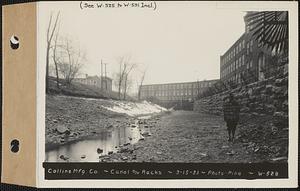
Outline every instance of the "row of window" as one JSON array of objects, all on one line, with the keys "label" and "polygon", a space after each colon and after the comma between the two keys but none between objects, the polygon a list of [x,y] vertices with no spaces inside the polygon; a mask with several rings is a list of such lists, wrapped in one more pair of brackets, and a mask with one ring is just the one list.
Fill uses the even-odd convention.
[{"label": "row of window", "polygon": [[[248,33],[253,29],[254,25],[252,24],[253,20],[252,18],[251,20],[247,21],[246,24],[246,33]],[[257,19],[258,19],[258,18],[257,17]]]},{"label": "row of window", "polygon": [[86,84],[99,84],[102,82],[100,81],[91,80],[83,79],[75,79],[75,81]]},{"label": "row of window", "polygon": [[[248,70],[252,68],[253,66],[253,62],[251,59],[250,61],[246,63],[246,69]],[[221,78],[227,78],[230,73],[225,73],[228,71],[225,70],[221,72]]]},{"label": "row of window", "polygon": [[[230,82],[233,83],[231,82],[236,83],[241,83],[242,81],[242,76],[244,76],[244,79],[248,79],[249,75],[249,72],[252,70],[246,70],[248,71],[243,71],[239,73],[237,73],[231,76],[230,78],[226,79],[226,81],[230,83]],[[252,68],[252,62],[248,63]]]},{"label": "row of window", "polygon": [[197,88],[210,87],[212,86],[212,82],[200,82],[198,83],[196,82],[192,84],[170,84],[156,85],[144,86],[143,85],[142,90],[157,90],[174,89],[182,89],[193,88]]},{"label": "row of window", "polygon": [[142,91],[141,93],[142,97],[156,96],[160,97],[169,96],[180,96],[193,95],[197,95],[198,93],[198,91],[193,91],[190,90],[186,91],[171,91],[173,92],[167,91],[163,91],[159,92],[151,91],[146,92]]},{"label": "row of window", "polygon": [[230,51],[225,55],[224,56],[222,60],[221,61],[221,66],[225,65],[228,62],[233,59],[236,55],[237,54],[245,48],[245,41],[244,39],[238,43],[237,44],[236,46],[231,49],[231,51]]},{"label": "row of window", "polygon": [[[225,65],[233,59],[236,55],[238,53],[243,49],[245,48],[245,41],[243,38],[242,42],[238,43],[239,44],[223,57],[223,59],[221,59],[221,67]],[[253,51],[253,40],[250,40],[250,41],[246,43],[246,53],[247,55]]]},{"label": "row of window", "polygon": [[225,77],[236,70],[243,66],[245,63],[245,55],[243,55],[237,59],[233,62],[225,67],[221,72],[221,78]]},{"label": "row of window", "polygon": [[247,43],[246,48],[246,53],[247,55],[253,51],[253,40],[251,40],[251,41]]},{"label": "row of window", "polygon": [[186,97],[178,96],[174,96],[172,97],[165,97],[159,98],[160,100],[165,101],[175,101],[188,100],[192,98],[190,97]]},{"label": "row of window", "polygon": [[237,83],[241,83],[241,74],[237,74],[228,79],[228,81],[232,83],[232,82]]}]

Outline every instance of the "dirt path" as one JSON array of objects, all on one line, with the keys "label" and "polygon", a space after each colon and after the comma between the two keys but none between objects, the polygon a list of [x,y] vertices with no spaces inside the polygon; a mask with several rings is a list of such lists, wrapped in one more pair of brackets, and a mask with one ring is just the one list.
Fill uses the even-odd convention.
[{"label": "dirt path", "polygon": [[[227,131],[222,117],[188,111],[175,111],[170,114],[162,116],[154,128],[151,128],[152,136],[147,138],[143,141],[131,146],[131,152],[126,152],[116,153],[107,158],[109,160],[118,161],[125,157],[126,161],[134,159],[133,161],[140,162],[217,162],[252,162],[261,161],[255,153],[247,151],[246,147],[241,142],[237,141],[230,143],[227,140]],[[237,136],[239,136],[239,128],[237,131]]]}]

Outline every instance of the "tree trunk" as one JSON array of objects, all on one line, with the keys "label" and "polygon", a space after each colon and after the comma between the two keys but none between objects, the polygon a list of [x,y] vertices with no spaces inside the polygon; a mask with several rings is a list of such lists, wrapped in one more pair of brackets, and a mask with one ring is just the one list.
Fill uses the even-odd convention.
[{"label": "tree trunk", "polygon": [[47,46],[46,57],[46,80],[45,78],[46,82],[46,92],[48,95],[49,91],[49,56],[50,46],[48,42]]},{"label": "tree trunk", "polygon": [[142,99],[140,98],[141,96],[141,86],[139,86],[138,93],[138,100]]},{"label": "tree trunk", "polygon": [[127,86],[127,75],[126,75],[124,83],[124,92],[123,99],[126,100]]},{"label": "tree trunk", "polygon": [[55,64],[56,76],[57,88],[60,89],[59,83],[59,79],[58,68],[56,61],[54,62]]},{"label": "tree trunk", "polygon": [[121,98],[121,81],[119,81],[118,90],[118,96],[120,100]]}]

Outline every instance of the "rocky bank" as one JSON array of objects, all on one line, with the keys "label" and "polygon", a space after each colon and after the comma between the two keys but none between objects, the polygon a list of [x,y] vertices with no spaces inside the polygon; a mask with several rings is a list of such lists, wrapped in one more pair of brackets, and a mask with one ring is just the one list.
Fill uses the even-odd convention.
[{"label": "rocky bank", "polygon": [[251,150],[275,157],[282,157],[286,158],[288,154],[288,133],[289,129],[288,122],[288,76],[284,75],[279,78],[272,77],[261,81],[243,86],[208,97],[200,99],[194,103],[194,111],[207,113],[223,116],[223,99],[231,93],[234,94],[241,107],[241,118],[238,127],[240,131],[239,141]]},{"label": "rocky bank", "polygon": [[139,115],[154,115],[165,111],[165,109],[153,104],[146,102],[132,102],[108,100],[102,99],[84,98],[67,96],[51,95],[47,95],[46,98],[46,151],[56,148],[62,145],[68,144],[89,138],[98,137],[103,131],[110,131],[114,128],[130,126],[130,125],[135,123]]}]

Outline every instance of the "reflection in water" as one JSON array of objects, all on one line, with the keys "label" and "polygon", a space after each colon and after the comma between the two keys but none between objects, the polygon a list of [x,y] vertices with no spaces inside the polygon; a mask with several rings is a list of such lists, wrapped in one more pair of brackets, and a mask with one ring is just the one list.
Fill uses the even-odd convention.
[{"label": "reflection in water", "polygon": [[[115,128],[111,131],[103,132],[98,136],[94,138],[63,145],[56,149],[46,152],[45,158],[47,162],[67,162],[59,157],[63,155],[66,160],[70,162],[99,162],[99,156],[103,155],[107,155],[109,151],[116,152],[119,147],[127,143],[133,144],[137,142],[143,136],[139,133],[141,128],[141,132],[149,132],[150,128],[145,129],[141,127],[134,128],[126,127],[121,127],[119,128]],[[103,154],[98,154],[97,151],[98,147],[103,150]]]}]

